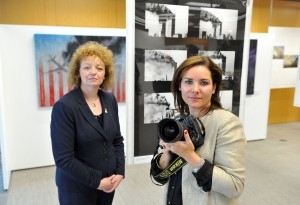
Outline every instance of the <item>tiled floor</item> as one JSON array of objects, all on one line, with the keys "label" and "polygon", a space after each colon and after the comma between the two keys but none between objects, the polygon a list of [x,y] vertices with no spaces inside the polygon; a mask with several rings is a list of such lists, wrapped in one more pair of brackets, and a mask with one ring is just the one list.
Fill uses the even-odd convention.
[{"label": "tiled floor", "polygon": [[[246,170],[246,184],[244,192],[240,200],[241,205],[294,205],[299,204],[300,198],[300,133],[300,122],[295,123],[291,123],[271,125],[268,128],[268,136],[266,140],[252,141],[247,143]],[[4,193],[0,194],[0,205],[54,205],[58,204],[56,187],[54,181],[55,167],[47,167],[16,171],[12,173],[9,191]],[[149,164],[141,164],[139,165],[131,165],[126,167],[126,177],[117,190],[113,205],[157,205],[162,204],[163,187],[153,185],[149,177]]]}]

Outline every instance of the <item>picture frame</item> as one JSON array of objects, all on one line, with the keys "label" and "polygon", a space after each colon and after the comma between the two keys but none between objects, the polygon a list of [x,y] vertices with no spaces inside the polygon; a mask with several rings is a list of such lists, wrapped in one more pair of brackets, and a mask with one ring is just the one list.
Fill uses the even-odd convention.
[{"label": "picture frame", "polygon": [[113,52],[114,58],[114,71],[115,79],[113,87],[110,91],[115,95],[118,102],[126,102],[126,36],[99,36],[77,35],[49,34],[34,34],[34,44],[35,52],[36,70],[38,74],[38,84],[39,106],[44,107],[53,106],[56,101],[72,89],[67,83],[67,77],[68,65],[73,53],[80,45],[90,41],[95,41],[109,48]]}]

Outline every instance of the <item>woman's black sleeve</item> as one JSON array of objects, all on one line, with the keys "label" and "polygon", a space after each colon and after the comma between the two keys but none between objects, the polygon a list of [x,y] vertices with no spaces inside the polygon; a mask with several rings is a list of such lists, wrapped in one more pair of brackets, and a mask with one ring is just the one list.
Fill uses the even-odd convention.
[{"label": "woman's black sleeve", "polygon": [[158,167],[158,161],[160,158],[162,154],[161,152],[160,154],[156,155],[151,161],[150,176],[152,180],[153,178],[156,182],[160,183],[155,185],[163,185],[167,183],[168,179],[169,178],[162,178],[158,176],[160,172],[164,171]]},{"label": "woman's black sleeve", "polygon": [[213,166],[211,163],[206,160],[205,161],[205,162],[202,167],[201,167],[197,173],[193,173],[193,174],[196,179],[197,183],[199,187],[202,187],[203,191],[207,192],[211,191],[212,182]]}]

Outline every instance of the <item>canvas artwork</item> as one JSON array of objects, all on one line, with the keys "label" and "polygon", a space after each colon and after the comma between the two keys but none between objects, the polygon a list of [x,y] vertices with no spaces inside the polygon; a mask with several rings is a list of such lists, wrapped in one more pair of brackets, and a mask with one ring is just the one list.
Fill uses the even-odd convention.
[{"label": "canvas artwork", "polygon": [[284,55],[284,46],[274,46],[273,49],[273,59],[283,59]]},{"label": "canvas artwork", "polygon": [[297,68],[299,56],[297,55],[284,55],[283,62],[283,68]]},{"label": "canvas artwork", "polygon": [[88,41],[96,41],[108,47],[114,53],[115,71],[115,80],[114,85],[111,91],[116,97],[118,102],[125,102],[126,96],[126,89],[125,85],[126,73],[126,56],[125,37],[111,36],[106,36],[102,37],[98,36],[85,36],[71,35],[35,34],[34,36],[36,68],[38,75],[39,91],[39,104],[41,107],[52,106],[60,98],[73,88],[67,86],[67,77],[68,65],[72,55],[78,46]]},{"label": "canvas artwork", "polygon": [[175,70],[186,58],[187,54],[188,53],[184,50],[145,50],[145,81],[171,81]]}]

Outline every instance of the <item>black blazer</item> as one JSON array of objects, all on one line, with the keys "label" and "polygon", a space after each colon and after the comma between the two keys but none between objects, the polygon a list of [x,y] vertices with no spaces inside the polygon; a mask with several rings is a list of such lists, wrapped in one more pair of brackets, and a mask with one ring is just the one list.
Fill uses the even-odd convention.
[{"label": "black blazer", "polygon": [[125,168],[124,149],[123,138],[120,131],[117,102],[113,94],[100,90],[98,92],[102,105],[103,117],[103,128],[99,123],[89,108],[85,100],[81,89],[77,88],[69,92],[53,105],[51,120],[51,137],[53,154],[56,166],[56,183],[60,191],[61,190],[72,192],[96,192],[99,185],[100,180],[113,174],[119,174],[124,176]]}]

